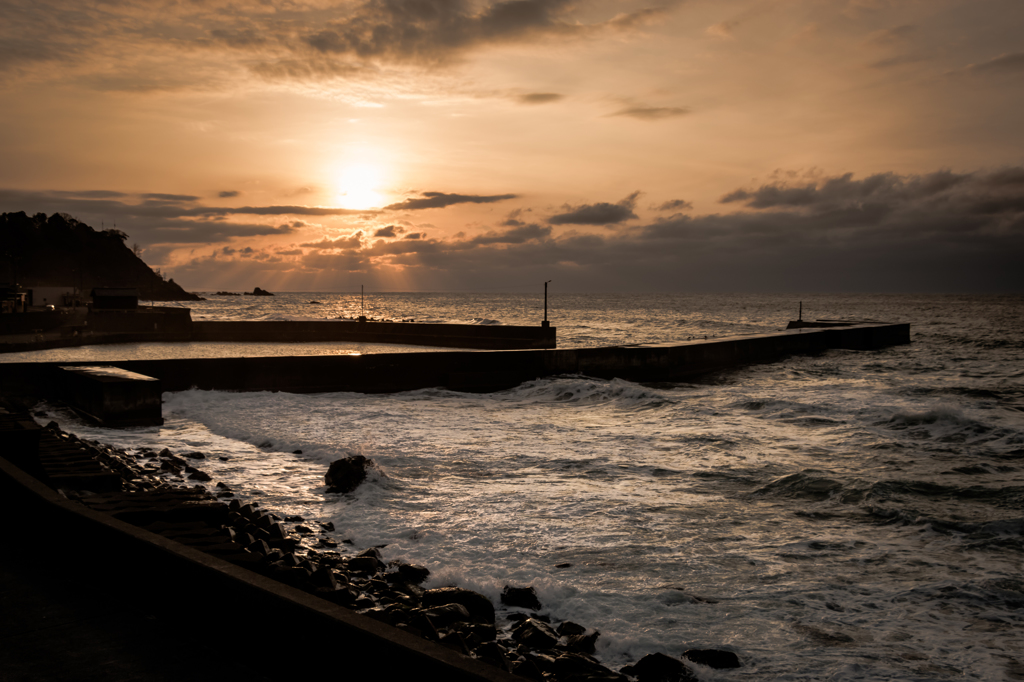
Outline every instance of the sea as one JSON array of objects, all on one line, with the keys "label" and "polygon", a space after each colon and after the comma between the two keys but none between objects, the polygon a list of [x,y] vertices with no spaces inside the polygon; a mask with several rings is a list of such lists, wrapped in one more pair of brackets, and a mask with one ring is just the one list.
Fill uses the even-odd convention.
[{"label": "sea", "polygon": [[[580,295],[551,293],[547,313],[562,348],[656,343],[772,332],[798,317],[909,322],[912,343],[878,351],[839,350],[725,371],[690,382],[645,384],[572,375],[535,380],[498,393],[471,394],[433,388],[388,395],[247,393],[192,390],[164,394],[164,426],[111,431],[86,424],[54,404],[43,406],[39,421],[57,420],[66,431],[130,450],[145,447],[207,454],[202,468],[246,500],[278,513],[335,525],[334,537],[346,553],[379,546],[385,559],[419,563],[432,571],[426,587],[457,585],[488,595],[506,619],[499,597],[505,585],[533,587],[553,624],[567,619],[598,631],[597,658],[615,670],[655,651],[679,658],[688,649],[715,648],[735,651],[744,665],[735,671],[695,667],[700,680],[1024,680],[1024,297],[932,295]],[[265,320],[370,318],[491,325],[540,323],[545,311],[542,294],[338,294],[305,292],[263,297],[212,296],[189,305],[195,320]],[[157,357],[439,352],[435,349],[366,344],[133,344],[19,354],[2,360],[104,360]],[[333,459],[362,453],[374,462],[369,480],[349,496],[326,493],[323,476]]]}]

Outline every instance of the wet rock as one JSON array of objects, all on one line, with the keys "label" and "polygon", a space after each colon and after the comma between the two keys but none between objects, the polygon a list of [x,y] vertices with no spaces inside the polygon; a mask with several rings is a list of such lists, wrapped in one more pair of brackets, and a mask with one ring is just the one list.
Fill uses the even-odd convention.
[{"label": "wet rock", "polygon": [[[362,573],[375,573],[383,569],[385,566],[380,560],[373,556],[358,556],[349,559],[347,566],[350,570]],[[336,542],[333,546],[337,546]]]},{"label": "wet rock", "polygon": [[525,659],[527,660],[512,662],[509,666],[509,671],[513,674],[537,682],[545,682],[545,677],[540,669],[533,660]]},{"label": "wet rock", "polygon": [[429,576],[430,572],[427,568],[416,564],[401,564],[398,568],[398,572],[404,579],[410,583],[418,585],[422,583]]},{"label": "wet rock", "polygon": [[194,480],[204,482],[208,482],[212,480],[212,477],[208,474],[200,470],[196,469],[189,473],[188,480]]},{"label": "wet rock", "polygon": [[681,661],[661,653],[654,653],[643,657],[634,665],[625,667],[620,671],[626,675],[637,678],[637,682],[699,682],[693,674]]},{"label": "wet rock", "polygon": [[456,623],[465,623],[470,621],[471,617],[469,611],[461,604],[452,603],[443,605],[430,607],[422,610],[423,615],[428,617],[435,628],[439,629],[446,628]]},{"label": "wet rock", "polygon": [[366,477],[366,469],[372,462],[362,455],[355,455],[332,462],[325,476],[325,483],[328,487],[328,493],[348,493],[355,489]]},{"label": "wet rock", "polygon": [[492,642],[496,640],[497,636],[497,628],[492,624],[469,623],[458,626],[457,629],[469,645],[473,647],[485,642]]},{"label": "wet rock", "polygon": [[320,523],[321,528],[327,532],[335,532],[335,527],[332,521],[325,523]]},{"label": "wet rock", "polygon": [[295,531],[299,533],[305,535],[312,534],[315,532],[310,528],[303,525],[295,525]]},{"label": "wet rock", "polygon": [[441,636],[438,641],[444,646],[457,652],[468,656],[470,651],[462,636],[457,632],[450,632]]},{"label": "wet rock", "polygon": [[596,630],[588,635],[584,634],[580,635],[572,635],[566,636],[566,641],[565,645],[567,649],[576,652],[591,654],[595,653],[596,649],[596,641],[601,634]]},{"label": "wet rock", "polygon": [[333,571],[325,567],[320,567],[310,575],[310,581],[313,587],[327,589],[333,591],[339,588],[337,577]]},{"label": "wet rock", "polygon": [[494,641],[489,641],[478,645],[471,650],[471,655],[478,659],[491,664],[505,671],[509,671],[509,662],[505,650]]},{"label": "wet rock", "polygon": [[265,555],[269,555],[271,552],[269,545],[263,540],[256,540],[245,547],[248,551]]},{"label": "wet rock", "polygon": [[512,630],[512,637],[519,643],[534,649],[545,650],[554,647],[557,643],[559,638],[556,632],[547,624],[535,619],[531,618],[521,623]]},{"label": "wet rock", "polygon": [[195,451],[193,452],[182,453],[182,456],[188,458],[193,459],[197,459],[201,460],[207,457],[201,452]]},{"label": "wet rock", "polygon": [[506,585],[501,595],[501,603],[509,606],[525,608],[533,611],[537,611],[541,610],[542,606],[533,587],[514,587]]},{"label": "wet rock", "polygon": [[573,636],[584,635],[587,629],[583,626],[570,621],[565,621],[557,626],[556,631],[561,636]]},{"label": "wet rock", "polygon": [[601,681],[615,681],[628,682],[624,676],[607,668],[589,656],[578,653],[565,653],[555,658],[553,672],[557,678],[596,682]]},{"label": "wet rock", "polygon": [[683,657],[695,663],[717,669],[728,669],[741,667],[741,664],[736,654],[730,651],[711,649],[695,649],[684,651]]},{"label": "wet rock", "polygon": [[425,591],[423,597],[424,606],[429,607],[447,604],[460,604],[466,608],[475,622],[484,623],[494,623],[494,606],[486,596],[473,591],[456,587],[444,587]]}]

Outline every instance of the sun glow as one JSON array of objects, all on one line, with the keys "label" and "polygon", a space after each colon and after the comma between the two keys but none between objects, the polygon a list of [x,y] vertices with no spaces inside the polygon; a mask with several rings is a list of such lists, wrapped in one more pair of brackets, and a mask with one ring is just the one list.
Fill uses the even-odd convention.
[{"label": "sun glow", "polygon": [[363,163],[345,165],[337,175],[335,183],[337,204],[342,208],[355,209],[367,209],[379,207],[385,202],[385,197],[381,189],[385,175],[383,167],[373,164]]}]

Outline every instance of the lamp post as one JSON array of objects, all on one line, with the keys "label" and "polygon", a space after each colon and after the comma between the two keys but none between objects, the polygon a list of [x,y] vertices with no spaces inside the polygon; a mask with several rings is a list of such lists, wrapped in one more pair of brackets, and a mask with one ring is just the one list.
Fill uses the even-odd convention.
[{"label": "lamp post", "polygon": [[544,318],[542,322],[542,327],[549,327],[548,314],[548,297],[547,299],[548,284],[553,280],[549,280],[544,282]]}]

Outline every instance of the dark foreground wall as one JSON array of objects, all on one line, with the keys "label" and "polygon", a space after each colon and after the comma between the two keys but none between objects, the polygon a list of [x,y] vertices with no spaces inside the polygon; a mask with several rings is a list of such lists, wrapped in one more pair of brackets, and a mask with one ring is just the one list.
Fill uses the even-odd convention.
[{"label": "dark foreground wall", "polygon": [[[259,666],[270,680],[300,679],[333,670],[333,677],[362,680],[448,680],[462,682],[513,682],[521,680],[486,664],[225,561],[68,500],[0,456],[0,511],[19,519],[31,519],[31,533],[59,533],[60,561],[71,562],[74,573],[87,576],[97,590],[133,595],[140,609],[155,610],[199,643],[234,654],[240,661]],[[53,656],[73,655],[76,642],[50,641]],[[20,545],[4,551],[25,552],[24,561],[38,560]],[[33,635],[41,639],[50,636],[44,628]],[[165,656],[188,655],[186,651],[168,651]]]},{"label": "dark foreground wall", "polygon": [[[832,349],[872,350],[909,342],[909,324],[865,324],[839,328],[805,329],[682,343],[596,348],[486,352],[442,352],[365,355],[122,361],[109,364],[161,380],[165,392],[192,389],[249,391],[265,390],[304,393],[344,391],[371,393],[392,392],[436,387],[475,392],[502,390],[539,377],[572,374],[646,382],[679,381],[720,370],[775,360],[788,355],[814,353]],[[0,363],[0,390],[45,394],[57,371],[54,363]],[[65,366],[96,363],[60,363]]]}]

